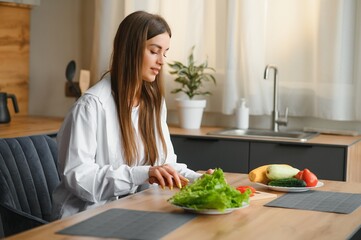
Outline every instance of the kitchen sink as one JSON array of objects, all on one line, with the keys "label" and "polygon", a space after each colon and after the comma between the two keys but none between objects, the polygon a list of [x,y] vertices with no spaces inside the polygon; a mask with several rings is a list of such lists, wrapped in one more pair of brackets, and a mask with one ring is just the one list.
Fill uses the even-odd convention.
[{"label": "kitchen sink", "polygon": [[305,142],[320,134],[318,132],[314,132],[292,131],[280,131],[276,132],[272,130],[262,129],[225,129],[223,130],[215,131],[206,133],[209,135],[223,136],[238,137],[259,138],[266,139],[270,139],[289,140]]}]

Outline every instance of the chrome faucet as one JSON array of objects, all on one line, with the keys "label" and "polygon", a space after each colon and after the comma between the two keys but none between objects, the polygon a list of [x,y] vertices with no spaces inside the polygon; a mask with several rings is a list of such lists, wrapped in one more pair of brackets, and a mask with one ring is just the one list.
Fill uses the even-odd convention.
[{"label": "chrome faucet", "polygon": [[272,121],[272,127],[273,131],[278,132],[279,130],[279,126],[282,125],[287,126],[288,120],[288,106],[285,111],[285,115],[283,118],[279,117],[278,108],[278,82],[277,78],[278,70],[276,66],[272,65],[267,65],[264,72],[264,78],[265,80],[268,79],[269,70],[272,69],[274,70],[274,87],[273,102]]}]

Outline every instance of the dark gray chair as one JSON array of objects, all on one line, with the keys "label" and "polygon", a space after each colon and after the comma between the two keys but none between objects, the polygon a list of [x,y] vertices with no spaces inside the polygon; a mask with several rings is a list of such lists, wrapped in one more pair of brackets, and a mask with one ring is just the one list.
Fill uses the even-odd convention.
[{"label": "dark gray chair", "polygon": [[0,212],[2,227],[5,237],[51,222],[52,202],[52,193],[55,187],[61,182],[57,170],[57,148],[55,140],[45,135],[0,139]]}]

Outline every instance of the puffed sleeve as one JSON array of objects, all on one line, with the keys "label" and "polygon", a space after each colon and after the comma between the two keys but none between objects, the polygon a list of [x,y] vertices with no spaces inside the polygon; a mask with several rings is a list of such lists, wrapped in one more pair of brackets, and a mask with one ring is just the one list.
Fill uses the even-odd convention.
[{"label": "puffed sleeve", "polygon": [[174,151],[173,145],[171,141],[169,130],[167,123],[167,111],[165,101],[163,101],[161,115],[162,113],[162,129],[165,140],[167,147],[167,157],[165,162],[170,165],[178,172],[185,177],[191,181],[191,182],[200,177],[202,174],[196,172],[188,168],[186,164],[181,163],[177,163],[177,156]]},{"label": "puffed sleeve", "polygon": [[[100,149],[107,145],[106,135],[105,114],[102,114],[102,105],[97,103],[95,99],[82,97],[67,116],[64,122],[57,138],[58,142],[60,174],[68,190],[74,195],[85,201],[92,202],[98,202],[110,199],[114,197],[131,193],[135,191],[137,185],[145,182],[148,178],[149,166],[140,166],[130,167],[125,164],[116,164],[109,162],[105,154],[99,154]],[[102,131],[97,131],[98,128],[102,128]],[[98,133],[103,131],[103,135]]]}]

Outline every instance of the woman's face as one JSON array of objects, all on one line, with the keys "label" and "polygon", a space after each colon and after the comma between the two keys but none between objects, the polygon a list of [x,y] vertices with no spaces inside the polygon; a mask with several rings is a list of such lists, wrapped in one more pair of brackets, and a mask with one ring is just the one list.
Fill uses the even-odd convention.
[{"label": "woman's face", "polygon": [[143,59],[142,72],[142,80],[149,82],[154,82],[155,78],[159,73],[162,67],[165,62],[166,54],[169,48],[170,40],[169,33],[165,32],[154,37],[146,41],[146,46]]}]

